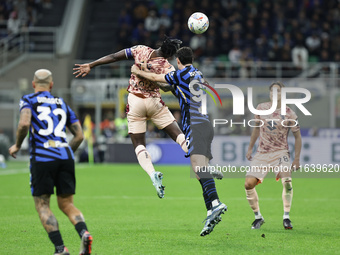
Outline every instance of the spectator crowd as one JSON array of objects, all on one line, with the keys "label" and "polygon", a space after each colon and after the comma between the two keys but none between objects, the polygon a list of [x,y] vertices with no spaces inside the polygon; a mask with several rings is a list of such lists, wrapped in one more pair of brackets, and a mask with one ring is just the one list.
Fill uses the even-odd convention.
[{"label": "spectator crowd", "polygon": [[20,31],[23,28],[35,26],[40,18],[41,10],[45,8],[49,9],[53,7],[52,0],[0,0],[0,39],[10,35],[17,35]]},{"label": "spectator crowd", "polygon": [[[184,45],[190,46],[198,59],[208,57],[214,59],[227,60],[236,64],[242,61],[268,61],[291,62],[300,69],[306,68],[307,62],[319,62],[340,61],[340,1],[334,0],[225,0],[214,1],[204,0],[191,0],[185,1],[175,0],[131,1],[125,2],[125,7],[118,19],[120,29],[118,42],[120,48],[141,43],[155,47],[164,34],[181,39]],[[192,34],[187,27],[187,21],[190,15],[197,11],[203,12],[209,17],[210,25],[206,33],[199,35]]]}]

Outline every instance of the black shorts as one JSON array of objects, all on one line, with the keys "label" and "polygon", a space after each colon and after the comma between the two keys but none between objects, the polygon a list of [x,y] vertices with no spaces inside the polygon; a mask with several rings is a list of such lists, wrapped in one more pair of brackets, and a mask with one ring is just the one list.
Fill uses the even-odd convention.
[{"label": "black shorts", "polygon": [[39,196],[45,194],[54,194],[54,187],[56,187],[56,191],[57,195],[68,194],[75,194],[75,183],[76,185],[75,176],[75,166],[73,158],[68,160],[55,160],[47,162],[37,162],[31,161],[31,170],[30,168],[31,176],[31,192],[33,196]]},{"label": "black shorts", "polygon": [[207,121],[199,124],[194,124],[190,126],[190,129],[189,134],[186,138],[189,144],[187,144],[189,151],[188,156],[195,155],[193,154],[203,155],[207,157],[210,161],[213,157],[212,156],[211,149],[211,145],[214,135],[214,130],[210,122]]}]

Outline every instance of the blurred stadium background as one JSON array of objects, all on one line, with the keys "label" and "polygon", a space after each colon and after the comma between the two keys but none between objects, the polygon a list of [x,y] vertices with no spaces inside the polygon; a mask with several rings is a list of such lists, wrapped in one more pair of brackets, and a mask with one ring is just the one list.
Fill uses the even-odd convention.
[{"label": "blurred stadium background", "polygon": [[[53,73],[55,85],[53,93],[64,98],[76,112],[83,124],[86,115],[90,115],[92,120],[95,157],[95,162],[129,162],[136,160],[131,142],[127,136],[127,123],[124,115],[131,61],[125,61],[115,64],[95,67],[87,77],[75,79],[71,72],[75,63],[84,63],[125,48],[140,44],[156,47],[165,34],[183,40],[183,45],[192,47],[195,54],[195,65],[200,68],[211,84],[226,83],[237,85],[246,93],[247,87],[254,87],[254,105],[269,99],[268,87],[271,82],[281,79],[287,86],[307,88],[312,94],[312,100],[305,105],[313,116],[305,116],[297,109],[303,137],[302,163],[340,163],[340,157],[340,79],[340,2],[335,0],[290,0],[286,1],[254,0],[185,1],[173,0],[132,1],[82,0],[0,0],[0,153],[8,157],[8,147],[14,141],[18,118],[18,101],[23,94],[32,93],[31,81],[35,70],[42,68],[50,69]],[[245,151],[251,130],[241,125],[222,125],[214,129],[218,137],[214,152],[218,161],[236,165],[248,164],[245,160]],[[177,146],[149,122],[147,130],[148,144],[154,163],[187,163]],[[239,120],[232,116],[232,95],[226,91],[219,91],[224,107],[215,107],[211,99],[208,103],[211,118]],[[195,11],[202,11],[210,18],[210,26],[207,32],[201,35],[192,34],[187,27],[187,19]],[[164,93],[162,97],[176,117],[180,118],[177,100],[170,94]],[[87,161],[87,148],[84,143],[77,155],[78,161]],[[27,145],[22,149],[21,156],[27,156]],[[245,119],[253,118],[249,112]]]}]

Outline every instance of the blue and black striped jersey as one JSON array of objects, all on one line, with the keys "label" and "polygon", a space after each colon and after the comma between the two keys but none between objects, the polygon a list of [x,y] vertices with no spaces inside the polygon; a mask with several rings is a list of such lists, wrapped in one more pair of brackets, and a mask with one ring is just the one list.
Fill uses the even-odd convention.
[{"label": "blue and black striped jersey", "polygon": [[[186,67],[181,70],[174,71],[169,73],[165,76],[166,81],[172,86],[174,86],[174,91],[179,101],[180,108],[181,110],[183,131],[187,136],[190,131],[190,125],[201,124],[199,123],[209,122],[208,116],[201,114],[200,109],[202,104],[201,100],[193,100],[193,92],[200,88],[195,88],[195,80],[199,83],[203,82],[203,76],[201,72],[197,69],[191,65]],[[200,93],[203,93],[202,89]]]},{"label": "blue and black striped jersey", "polygon": [[78,120],[75,114],[62,98],[55,97],[47,91],[43,91],[23,96],[20,102],[20,111],[25,108],[31,109],[32,114],[29,134],[30,156],[32,160],[43,162],[51,161],[60,159],[64,160],[69,159],[73,159],[74,157],[72,149],[68,145],[66,139],[66,127],[78,121]]}]

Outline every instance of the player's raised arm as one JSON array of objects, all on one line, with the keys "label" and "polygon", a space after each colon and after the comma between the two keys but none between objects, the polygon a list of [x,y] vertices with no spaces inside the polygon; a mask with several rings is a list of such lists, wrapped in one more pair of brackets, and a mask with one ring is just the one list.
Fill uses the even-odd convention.
[{"label": "player's raised arm", "polygon": [[76,78],[81,77],[79,76],[84,77],[89,73],[92,68],[96,66],[101,65],[112,63],[119,61],[128,59],[130,56],[130,54],[132,58],[132,54],[130,49],[125,49],[115,53],[107,55],[96,60],[92,62],[83,64],[75,64],[76,67],[73,68],[74,71],[73,74],[76,75]]},{"label": "player's raised arm", "polygon": [[149,80],[163,83],[167,83],[166,79],[164,74],[157,74],[140,70],[137,66],[138,65],[133,65],[131,68],[131,73]]},{"label": "player's raised arm", "polygon": [[156,83],[156,84],[162,91],[166,92],[170,91],[174,91],[174,87],[169,85],[170,84],[159,82]]}]

